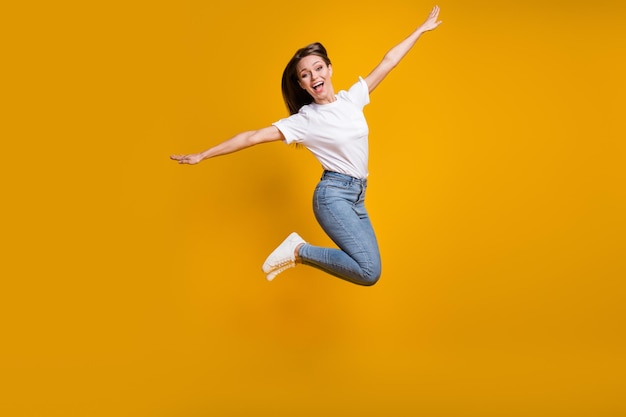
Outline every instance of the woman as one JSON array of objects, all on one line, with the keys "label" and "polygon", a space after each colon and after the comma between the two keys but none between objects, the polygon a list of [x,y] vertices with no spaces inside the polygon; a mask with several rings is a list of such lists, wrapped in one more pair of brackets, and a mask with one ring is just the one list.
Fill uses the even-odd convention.
[{"label": "woman", "polygon": [[295,232],[291,234],[269,255],[262,268],[269,282],[281,272],[300,263],[315,267],[337,277],[359,285],[374,285],[381,275],[381,262],[377,241],[364,204],[368,172],[368,129],[362,108],[369,103],[369,95],[410,50],[423,33],[435,29],[441,23],[438,19],[439,7],[435,6],[424,23],[405,39],[389,51],[369,75],[358,80],[349,90],[335,94],[332,82],[332,66],[325,49],[320,43],[314,43],[297,51],[284,70],[282,80],[283,97],[291,115],[259,130],[243,132],[201,153],[185,155],[171,155],[172,159],[182,164],[196,164],[206,159],[238,151],[257,144],[276,141],[301,144],[312,152],[324,168],[322,177],[314,193],[313,205],[316,218],[326,233],[340,249],[317,247],[308,243]]}]

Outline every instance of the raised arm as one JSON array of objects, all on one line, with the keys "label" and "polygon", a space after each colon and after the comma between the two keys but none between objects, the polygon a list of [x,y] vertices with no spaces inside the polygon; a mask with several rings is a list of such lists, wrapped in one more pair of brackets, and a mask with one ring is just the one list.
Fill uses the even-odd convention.
[{"label": "raised arm", "polygon": [[436,5],[432,10],[425,22],[421,25],[412,33],[408,37],[388,51],[382,60],[365,79],[370,93],[376,88],[389,73],[392,69],[396,67],[402,59],[411,49],[423,33],[433,30],[438,27],[441,22],[437,20],[440,8]]},{"label": "raised arm", "polygon": [[193,154],[183,155],[170,155],[171,159],[177,161],[181,164],[196,164],[206,159],[235,152],[261,143],[283,140],[284,138],[279,129],[274,126],[270,126],[258,130],[242,132],[223,142],[202,152]]}]

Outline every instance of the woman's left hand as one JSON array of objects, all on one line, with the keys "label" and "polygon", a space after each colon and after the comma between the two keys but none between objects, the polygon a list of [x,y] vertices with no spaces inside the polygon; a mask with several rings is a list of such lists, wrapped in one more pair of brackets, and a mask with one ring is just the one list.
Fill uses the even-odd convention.
[{"label": "woman's left hand", "polygon": [[439,26],[442,22],[441,21],[437,21],[440,9],[439,6],[435,6],[432,10],[425,22],[420,26],[420,30],[423,32],[433,30]]}]

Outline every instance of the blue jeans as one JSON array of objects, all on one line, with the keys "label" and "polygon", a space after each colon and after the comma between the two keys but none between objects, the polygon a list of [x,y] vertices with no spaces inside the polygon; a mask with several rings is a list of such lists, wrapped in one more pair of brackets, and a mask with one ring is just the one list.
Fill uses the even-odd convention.
[{"label": "blue jeans", "polygon": [[313,207],[316,218],[322,228],[340,249],[318,247],[305,243],[298,252],[303,264],[313,266],[330,274],[356,284],[369,286],[377,282],[381,273],[381,260],[377,240],[364,204],[367,183],[367,179],[358,179],[347,175],[325,171],[315,190],[313,198]]}]

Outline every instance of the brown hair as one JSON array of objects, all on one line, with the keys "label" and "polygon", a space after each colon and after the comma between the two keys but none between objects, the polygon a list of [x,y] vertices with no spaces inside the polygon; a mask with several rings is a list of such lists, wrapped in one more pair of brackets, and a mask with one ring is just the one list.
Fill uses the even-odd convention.
[{"label": "brown hair", "polygon": [[282,77],[282,92],[284,101],[291,115],[298,113],[302,106],[312,103],[313,99],[308,92],[301,87],[299,83],[297,71],[297,66],[301,59],[311,55],[315,55],[322,58],[326,65],[330,65],[331,62],[327,55],[325,47],[318,41],[298,50],[291,59],[284,70]]}]

